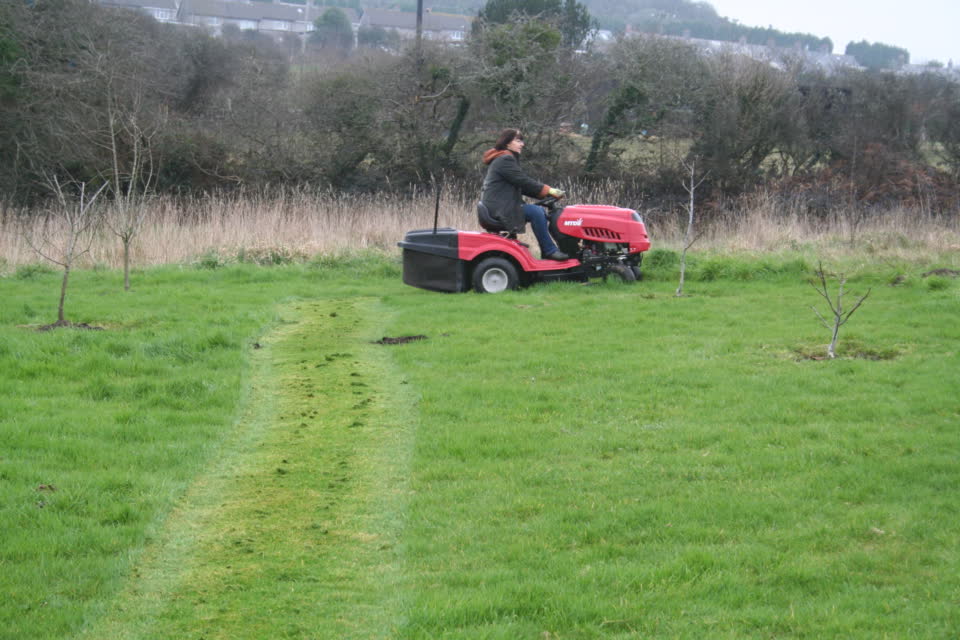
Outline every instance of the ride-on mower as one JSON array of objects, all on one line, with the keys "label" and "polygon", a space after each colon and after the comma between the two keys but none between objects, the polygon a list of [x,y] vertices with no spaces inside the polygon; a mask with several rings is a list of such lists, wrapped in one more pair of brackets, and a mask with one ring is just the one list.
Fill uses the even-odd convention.
[{"label": "ride-on mower", "polygon": [[550,231],[560,250],[572,258],[562,261],[536,259],[527,246],[502,228],[481,203],[478,207],[479,223],[486,231],[461,231],[449,227],[409,231],[398,245],[403,249],[403,281],[408,285],[441,292],[462,292],[473,288],[476,292],[494,293],[545,281],[573,281],[586,282],[589,278],[615,276],[626,282],[639,280],[642,254],[651,247],[642,217],[635,210],[606,205],[574,205],[558,208],[556,198],[548,197],[535,203],[547,209]]}]

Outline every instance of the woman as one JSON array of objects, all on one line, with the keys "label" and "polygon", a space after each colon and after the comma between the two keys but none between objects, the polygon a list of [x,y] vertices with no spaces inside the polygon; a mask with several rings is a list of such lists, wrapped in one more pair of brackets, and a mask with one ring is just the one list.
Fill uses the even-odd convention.
[{"label": "woman", "polygon": [[519,157],[524,147],[523,137],[519,130],[508,128],[501,133],[494,147],[483,154],[483,162],[488,168],[482,189],[481,202],[487,207],[491,217],[501,223],[506,230],[512,233],[524,233],[526,221],[530,223],[539,244],[542,258],[554,260],[566,260],[570,257],[559,250],[549,232],[547,214],[541,206],[524,203],[522,197],[542,198],[549,195],[559,199],[564,196],[564,192],[537,181],[525,174],[520,166]]}]

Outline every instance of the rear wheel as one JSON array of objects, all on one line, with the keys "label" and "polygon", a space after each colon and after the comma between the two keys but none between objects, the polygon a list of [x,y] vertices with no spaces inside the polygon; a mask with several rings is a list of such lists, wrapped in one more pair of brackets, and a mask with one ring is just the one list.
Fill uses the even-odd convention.
[{"label": "rear wheel", "polygon": [[518,274],[515,266],[509,261],[503,258],[491,257],[483,260],[474,268],[472,281],[474,290],[480,293],[497,293],[518,287],[519,281]]},{"label": "rear wheel", "polygon": [[631,283],[637,281],[637,276],[632,267],[624,264],[616,264],[609,267],[610,273],[618,277],[623,283]]}]

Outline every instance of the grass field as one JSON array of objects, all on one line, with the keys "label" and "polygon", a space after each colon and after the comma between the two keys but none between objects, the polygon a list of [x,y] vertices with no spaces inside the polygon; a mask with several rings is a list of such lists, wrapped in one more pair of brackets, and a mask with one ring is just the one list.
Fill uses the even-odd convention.
[{"label": "grass field", "polygon": [[[807,281],[816,265],[799,253],[760,257],[696,254],[683,298],[675,298],[675,254],[652,254],[648,279],[638,284],[551,285],[493,296],[435,294],[402,286],[396,260],[378,255],[270,267],[212,262],[138,270],[127,294],[115,269],[80,270],[72,283],[66,315],[104,330],[34,330],[54,319],[59,276],[24,266],[0,280],[0,629],[1,638],[814,638],[953,638],[960,629],[960,578],[958,400],[960,282],[920,274],[953,263],[855,259],[828,266],[849,274],[849,295],[873,292],[841,334],[838,360],[819,359],[829,338],[809,307],[822,303]],[[402,345],[377,344],[380,337],[422,336]]]}]

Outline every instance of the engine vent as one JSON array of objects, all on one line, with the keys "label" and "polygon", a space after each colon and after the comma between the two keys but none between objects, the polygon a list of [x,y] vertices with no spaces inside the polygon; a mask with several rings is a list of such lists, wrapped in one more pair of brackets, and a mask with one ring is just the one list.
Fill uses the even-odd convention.
[{"label": "engine vent", "polygon": [[606,240],[620,240],[622,234],[604,228],[592,227],[584,227],[583,231],[585,235]]}]

